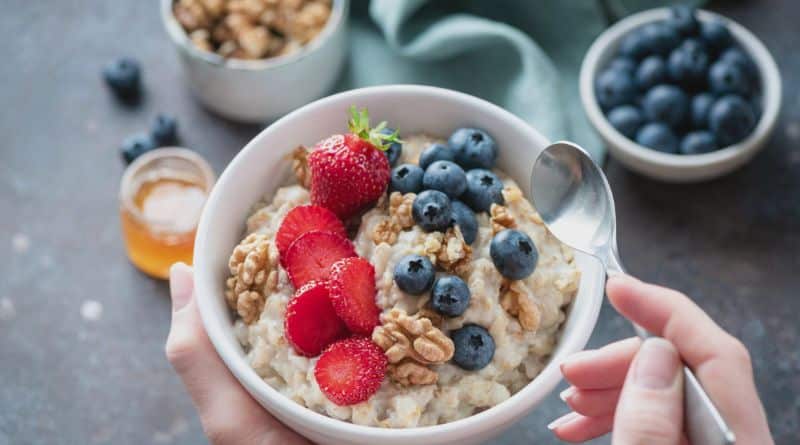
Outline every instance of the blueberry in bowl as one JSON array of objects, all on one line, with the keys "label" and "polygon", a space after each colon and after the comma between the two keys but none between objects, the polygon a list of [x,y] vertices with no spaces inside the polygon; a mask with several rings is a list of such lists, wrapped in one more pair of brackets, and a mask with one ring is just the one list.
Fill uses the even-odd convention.
[{"label": "blueberry in bowl", "polygon": [[684,6],[644,11],[630,16],[615,24],[598,37],[584,59],[580,76],[581,98],[588,117],[612,155],[627,167],[652,178],[673,182],[690,182],[714,178],[734,170],[752,158],[766,142],[776,123],[781,97],[781,81],[775,62],[765,47],[752,33],[729,19],[710,12]]}]

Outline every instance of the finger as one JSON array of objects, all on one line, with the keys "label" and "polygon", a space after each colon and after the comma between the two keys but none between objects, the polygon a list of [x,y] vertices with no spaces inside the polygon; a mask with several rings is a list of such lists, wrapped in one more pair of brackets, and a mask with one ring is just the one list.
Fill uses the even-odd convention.
[{"label": "finger", "polygon": [[561,368],[564,377],[573,385],[582,389],[599,389],[622,388],[628,368],[641,343],[639,338],[629,338],[608,345],[596,350],[589,350],[576,353],[569,357],[562,363]]},{"label": "finger", "polygon": [[263,438],[270,438],[279,443],[307,443],[273,418],[254,400],[231,374],[214,349],[203,328],[193,295],[192,270],[184,264],[178,262],[170,270],[170,289],[173,307],[172,322],[165,349],[167,357],[182,380],[200,415],[203,426],[212,443],[216,444],[239,443],[265,443]]},{"label": "finger", "polygon": [[616,388],[612,389],[606,389],[592,390],[580,389],[573,386],[567,389],[560,394],[560,398],[574,411],[585,416],[594,417],[609,415],[614,413],[621,390]]},{"label": "finger", "polygon": [[552,422],[548,427],[561,440],[573,443],[577,443],[587,441],[606,434],[611,431],[613,424],[613,415],[609,415],[600,417],[589,417],[583,416],[574,412],[570,413]]},{"label": "finger", "polygon": [[661,338],[650,338],[643,343],[632,364],[617,405],[613,430],[612,445],[630,444],[675,445],[680,442],[683,422],[683,377],[681,361],[676,349],[669,341]]},{"label": "finger", "polygon": [[742,343],[724,331],[687,297],[676,291],[644,283],[629,276],[617,276],[608,281],[607,290],[610,302],[621,314],[650,331],[667,339],[675,345],[684,361],[690,366],[721,413],[731,426],[741,443],[758,443],[770,436],[765,414],[754,384],[749,353]]}]

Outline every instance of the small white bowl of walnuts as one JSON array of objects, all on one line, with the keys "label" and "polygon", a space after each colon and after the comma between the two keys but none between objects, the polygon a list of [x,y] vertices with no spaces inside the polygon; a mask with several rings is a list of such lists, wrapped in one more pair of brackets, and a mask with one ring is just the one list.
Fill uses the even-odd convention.
[{"label": "small white bowl of walnuts", "polygon": [[229,119],[247,122],[265,122],[273,120],[300,106],[325,95],[331,90],[341,70],[347,50],[346,34],[349,0],[161,0],[161,15],[168,34],[176,46],[189,86],[198,99],[209,109]]}]

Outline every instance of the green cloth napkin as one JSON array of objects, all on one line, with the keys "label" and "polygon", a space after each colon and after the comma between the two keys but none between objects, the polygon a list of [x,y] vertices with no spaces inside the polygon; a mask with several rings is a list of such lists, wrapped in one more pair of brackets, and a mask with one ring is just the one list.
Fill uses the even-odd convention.
[{"label": "green cloth napkin", "polygon": [[454,89],[484,98],[518,115],[552,140],[569,139],[581,144],[599,161],[603,160],[604,148],[587,121],[579,101],[578,74],[582,57],[595,37],[614,19],[635,11],[672,3],[664,0],[373,0],[369,2],[354,0],[351,9],[350,60],[338,88],[342,90],[365,86],[402,83],[426,84]]}]

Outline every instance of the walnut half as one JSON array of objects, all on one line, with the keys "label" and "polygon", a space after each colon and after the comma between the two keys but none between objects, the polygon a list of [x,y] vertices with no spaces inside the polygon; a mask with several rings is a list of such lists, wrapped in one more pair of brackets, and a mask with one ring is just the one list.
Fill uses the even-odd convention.
[{"label": "walnut half", "polygon": [[410,317],[405,311],[396,308],[381,316],[382,325],[375,329],[372,336],[373,341],[384,350],[390,365],[389,372],[393,379],[402,385],[417,384],[430,384],[435,382],[438,377],[435,371],[431,370],[427,365],[441,364],[451,359],[454,352],[454,343],[441,330],[434,326],[431,320],[418,314]]},{"label": "walnut half", "polygon": [[265,235],[256,233],[249,235],[236,246],[229,260],[229,268],[231,276],[226,283],[227,287],[225,294],[228,305],[243,319],[246,324],[250,324],[258,319],[266,301],[266,296],[277,286],[278,274],[277,264],[278,256],[277,249],[271,244]]},{"label": "walnut half", "polygon": [[516,227],[517,225],[515,219],[509,212],[507,207],[492,202],[490,209],[491,221],[493,232],[495,234],[503,230]]},{"label": "walnut half", "polygon": [[534,301],[528,290],[521,281],[512,281],[504,280],[500,290],[501,294],[500,301],[502,307],[510,314],[516,317],[523,329],[530,331],[536,331],[541,322],[541,311]]},{"label": "walnut half", "polygon": [[299,184],[305,188],[309,189],[311,184],[311,176],[309,171],[307,158],[309,153],[309,149],[301,144],[291,153],[292,165],[292,169]]},{"label": "walnut half", "polygon": [[[414,224],[412,213],[412,207],[416,194],[412,193],[402,194],[396,191],[391,193],[388,199],[389,209],[389,216],[381,221],[373,227],[372,239],[375,244],[386,243],[392,246],[397,240],[400,232],[405,229],[412,227]],[[377,206],[382,206],[384,198],[382,197]]]}]

